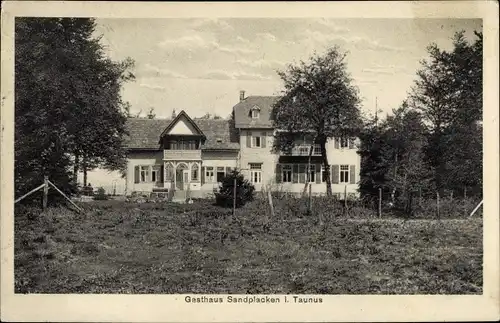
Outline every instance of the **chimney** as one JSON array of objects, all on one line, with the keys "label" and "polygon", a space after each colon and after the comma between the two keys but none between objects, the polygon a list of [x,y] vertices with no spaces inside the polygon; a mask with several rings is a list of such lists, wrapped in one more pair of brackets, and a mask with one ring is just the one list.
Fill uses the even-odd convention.
[{"label": "chimney", "polygon": [[243,91],[240,91],[240,102],[244,100],[245,98],[245,91],[241,90]]},{"label": "chimney", "polygon": [[176,118],[176,113],[175,109],[173,109],[171,118],[174,119]]}]

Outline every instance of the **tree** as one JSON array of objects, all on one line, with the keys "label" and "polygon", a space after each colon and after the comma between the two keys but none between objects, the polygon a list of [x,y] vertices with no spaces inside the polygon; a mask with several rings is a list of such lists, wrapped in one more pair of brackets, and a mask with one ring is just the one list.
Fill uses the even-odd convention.
[{"label": "tree", "polygon": [[401,106],[393,112],[393,115],[388,117],[384,123],[388,148],[384,151],[388,154],[386,160],[389,161],[387,171],[387,185],[391,190],[391,199],[394,205],[401,204],[405,204],[405,210],[408,214],[412,214],[412,201],[415,194],[421,192],[429,187],[429,168],[425,160],[423,148],[426,144],[425,129],[423,125],[421,116],[417,111],[410,109],[405,101]]},{"label": "tree", "polygon": [[235,206],[239,208],[243,206],[254,199],[254,195],[255,189],[252,183],[245,179],[243,175],[238,170],[234,170],[225,176],[222,180],[220,191],[216,193],[216,204],[220,206],[227,207],[232,207],[233,205],[235,190],[235,180],[236,182],[236,195]]},{"label": "tree", "polygon": [[442,50],[432,43],[428,48],[430,58],[422,62],[422,68],[417,72],[418,78],[410,96],[410,104],[421,113],[427,129],[427,138],[426,154],[434,173],[433,181],[438,191],[443,194],[445,188],[455,190],[467,185],[480,187],[482,170],[482,140],[481,129],[477,122],[481,120],[482,110],[482,34],[475,32],[476,39],[472,44],[468,43],[463,32],[457,32],[453,39],[453,49],[449,51]]},{"label": "tree", "polygon": [[125,152],[122,143],[129,106],[121,100],[120,92],[122,83],[130,80],[134,77],[129,70],[134,65],[130,59],[120,62],[115,62],[106,57],[98,38],[93,38],[95,23],[93,19],[79,18],[17,18],[16,23],[15,43],[16,47],[15,62],[16,101],[15,106],[16,192],[24,191],[31,186],[41,182],[44,174],[69,194],[75,189],[77,171],[83,168],[84,172],[98,165],[110,169],[123,168]]},{"label": "tree", "polygon": [[279,151],[290,149],[298,138],[307,133],[313,138],[313,142],[320,145],[328,195],[332,195],[329,164],[326,152],[326,141],[335,137],[350,137],[358,135],[361,127],[360,101],[357,88],[352,84],[352,79],[347,71],[346,54],[341,52],[338,47],[333,47],[327,51],[325,55],[313,54],[308,62],[301,61],[295,65],[290,65],[283,71],[277,71],[284,84],[283,94],[273,107],[272,115],[276,129],[280,129],[275,136],[274,150]]}]

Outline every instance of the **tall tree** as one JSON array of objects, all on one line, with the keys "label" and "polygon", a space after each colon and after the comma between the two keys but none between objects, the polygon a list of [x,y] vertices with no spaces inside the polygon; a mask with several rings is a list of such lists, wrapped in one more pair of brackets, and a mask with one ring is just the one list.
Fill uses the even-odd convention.
[{"label": "tall tree", "polygon": [[307,133],[313,137],[315,143],[320,145],[328,195],[332,195],[329,164],[326,152],[326,141],[335,137],[349,137],[358,135],[361,125],[360,101],[357,88],[353,84],[351,77],[347,71],[346,55],[337,47],[333,47],[323,55],[313,54],[307,62],[301,61],[295,65],[289,65],[285,70],[277,72],[284,84],[283,94],[273,107],[273,119],[276,128],[283,131],[277,132],[273,149],[280,151],[289,149],[297,138]]},{"label": "tall tree", "polygon": [[134,63],[129,59],[122,62],[115,62],[106,57],[98,38],[94,38],[95,20],[86,18],[17,18],[15,39],[16,123],[15,141],[16,153],[16,191],[36,184],[45,173],[67,192],[71,192],[75,185],[75,174],[82,168],[86,170],[99,165],[111,169],[121,168],[124,163],[124,152],[122,144],[128,107],[121,99],[120,92],[122,83],[133,79],[130,69]]},{"label": "tall tree", "polygon": [[433,44],[428,47],[430,58],[422,62],[422,68],[417,72],[418,78],[410,96],[410,104],[421,113],[428,131],[428,143],[426,149],[427,157],[434,171],[434,182],[437,189],[442,194],[445,188],[455,190],[459,186],[471,185],[479,188],[482,169],[482,161],[481,129],[477,122],[481,120],[482,110],[482,34],[475,32],[476,40],[471,44],[465,39],[464,32],[458,32],[453,39],[453,47],[451,51],[442,50]]}]

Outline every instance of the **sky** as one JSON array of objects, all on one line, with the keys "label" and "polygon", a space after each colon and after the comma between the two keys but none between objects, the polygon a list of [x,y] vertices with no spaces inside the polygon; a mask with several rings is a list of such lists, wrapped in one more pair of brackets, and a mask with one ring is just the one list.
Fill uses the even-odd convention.
[{"label": "sky", "polygon": [[157,117],[169,117],[174,109],[178,112],[183,109],[194,118],[209,113],[227,117],[239,99],[239,91],[244,90],[247,95],[278,95],[282,89],[282,83],[276,72],[302,60],[308,60],[314,52],[321,54],[334,44],[347,53],[348,70],[359,90],[362,101],[362,108],[365,112],[374,113],[376,104],[381,111],[389,112],[398,107],[405,98],[412,85],[421,60],[427,58],[427,46],[434,42],[441,48],[451,49],[451,38],[456,31],[465,30],[468,37],[473,40],[473,30],[482,31],[481,19],[330,19],[318,18],[280,19],[274,18],[202,19],[169,18],[165,19],[97,19],[96,36],[100,36],[106,54],[114,60],[122,60],[130,56],[135,62],[134,72],[136,80],[125,84],[122,91],[123,98],[131,104],[131,112],[146,115],[152,107]]}]

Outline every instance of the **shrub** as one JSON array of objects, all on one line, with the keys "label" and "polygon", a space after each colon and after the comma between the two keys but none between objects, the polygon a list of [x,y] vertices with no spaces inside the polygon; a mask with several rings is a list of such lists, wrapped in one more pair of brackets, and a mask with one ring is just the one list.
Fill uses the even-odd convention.
[{"label": "shrub", "polygon": [[236,179],[236,202],[235,204],[237,208],[244,206],[248,202],[253,201],[254,198],[255,188],[249,181],[245,179],[243,175],[237,170],[233,170],[233,171],[225,176],[222,180],[219,192],[215,193],[216,205],[224,207],[233,207],[234,191],[234,185]]},{"label": "shrub", "polygon": [[97,189],[97,191],[96,195],[93,196],[94,200],[108,200],[108,196],[105,191],[104,188],[101,187]]}]

